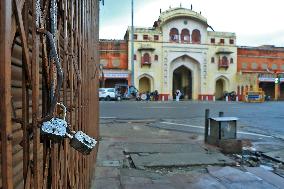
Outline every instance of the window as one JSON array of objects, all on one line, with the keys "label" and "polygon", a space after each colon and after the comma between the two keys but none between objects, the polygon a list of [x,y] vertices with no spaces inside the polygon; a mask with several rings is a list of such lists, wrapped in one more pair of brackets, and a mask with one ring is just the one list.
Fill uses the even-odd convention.
[{"label": "window", "polygon": [[215,63],[215,58],[213,57],[211,57],[211,63]]},{"label": "window", "polygon": [[155,61],[158,61],[158,55],[155,55]]},{"label": "window", "polygon": [[199,30],[198,29],[194,29],[196,30],[193,30],[192,35],[192,43],[200,43],[201,41],[201,35]]},{"label": "window", "polygon": [[252,63],[251,67],[253,68],[251,69],[257,69],[258,68],[258,64],[256,63]]},{"label": "window", "polygon": [[115,92],[115,89],[108,89],[107,92]]},{"label": "window", "polygon": [[151,58],[149,54],[150,53],[145,53],[142,58],[142,64],[151,64]]},{"label": "window", "polygon": [[108,63],[108,59],[100,59],[100,63],[103,67],[103,68],[107,67]]},{"label": "window", "polygon": [[134,56],[134,60],[137,60],[137,57],[135,53]]},{"label": "window", "polygon": [[215,44],[215,38],[211,38],[211,43],[214,44]]},{"label": "window", "polygon": [[224,55],[219,63],[219,68],[228,68],[229,66],[228,58],[225,56]]},{"label": "window", "polygon": [[262,69],[266,70],[268,68],[267,64],[263,63],[265,64],[262,64]]},{"label": "window", "polygon": [[284,70],[284,65],[283,66],[282,64],[281,69]]},{"label": "window", "polygon": [[225,56],[223,56],[222,59],[222,64],[224,65],[228,65],[228,58]]},{"label": "window", "polygon": [[234,62],[233,58],[230,58],[230,63],[233,64]]},{"label": "window", "polygon": [[277,64],[272,64],[272,67],[271,65],[272,70],[277,70],[278,68]]},{"label": "window", "polygon": [[143,35],[143,40],[148,40],[149,39],[148,35]]},{"label": "window", "polygon": [[137,34],[134,34],[134,40],[137,40],[138,36]]},{"label": "window", "polygon": [[247,69],[247,63],[242,63],[242,69]]},{"label": "window", "polygon": [[191,42],[190,41],[190,33],[188,29],[183,29],[181,32],[181,41],[187,43]]},{"label": "window", "polygon": [[220,39],[220,44],[224,44],[225,42],[225,40],[224,39]]},{"label": "window", "polygon": [[116,68],[120,67],[121,63],[119,58],[114,58],[112,61],[112,65],[115,69]]},{"label": "window", "polygon": [[154,35],[154,40],[159,40],[159,36],[158,35]]},{"label": "window", "polygon": [[170,35],[170,41],[174,42],[178,42],[179,40],[179,33],[178,29],[174,28],[173,27],[170,31],[169,37]]},{"label": "window", "polygon": [[229,43],[232,44],[234,44],[234,39],[230,39]]}]

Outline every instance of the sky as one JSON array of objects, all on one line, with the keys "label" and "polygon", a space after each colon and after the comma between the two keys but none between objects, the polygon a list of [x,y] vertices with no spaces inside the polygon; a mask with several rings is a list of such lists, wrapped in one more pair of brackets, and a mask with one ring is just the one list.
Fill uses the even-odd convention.
[{"label": "sky", "polygon": [[[267,45],[284,46],[284,0],[198,0],[134,0],[134,26],[143,27],[152,27],[155,20],[157,20],[160,14],[160,8],[163,12],[171,7],[179,7],[190,8],[191,3],[194,11],[199,12],[206,17],[209,25],[216,31],[231,32],[235,32],[237,36],[237,45],[242,46],[254,46]],[[101,3],[100,12],[100,39],[123,39],[128,26],[131,26],[131,0],[104,0],[104,7]]]}]

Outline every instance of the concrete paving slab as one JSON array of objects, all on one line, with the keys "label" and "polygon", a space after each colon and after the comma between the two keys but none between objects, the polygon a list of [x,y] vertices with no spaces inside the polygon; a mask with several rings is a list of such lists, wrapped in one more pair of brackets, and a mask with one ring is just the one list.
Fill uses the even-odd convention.
[{"label": "concrete paving slab", "polygon": [[162,178],[164,177],[160,174],[156,173],[157,172],[146,170],[148,171],[143,170],[131,169],[126,169],[122,168],[124,169],[120,169],[120,175],[125,176],[132,177],[130,176],[135,177],[144,177],[151,178],[153,180],[157,180]]},{"label": "concrete paving slab", "polygon": [[241,170],[230,167],[223,167],[223,168],[215,170],[208,168],[209,174],[217,178],[224,180],[228,182],[242,182],[257,181],[261,181],[262,179],[250,173],[241,171]]},{"label": "concrete paving slab", "polygon": [[123,189],[179,189],[174,186],[170,184],[158,183],[156,184],[129,184],[123,185]]},{"label": "concrete paving slab", "polygon": [[95,170],[95,177],[99,179],[100,178],[118,178],[120,174],[120,170],[118,168],[110,167],[99,167],[97,166]]},{"label": "concrete paving slab", "polygon": [[258,167],[246,167],[246,170],[250,172],[264,180],[268,183],[269,183],[274,186],[279,188],[284,189],[284,178],[277,175],[270,171],[265,170],[264,168]]},{"label": "concrete paving slab", "polygon": [[231,167],[225,167],[218,170],[208,169],[209,173],[212,177],[215,177],[220,182],[228,189],[269,189],[280,189],[266,182],[262,179],[251,173],[242,171]]},{"label": "concrete paving slab", "polygon": [[133,177],[125,176],[121,176],[120,179],[122,185],[140,184],[151,184],[153,183],[151,179],[150,178],[142,177]]},{"label": "concrete paving slab", "polygon": [[193,189],[227,189],[224,185],[217,180],[211,176],[207,174],[206,174],[199,177],[194,181],[191,182],[193,183],[189,183],[188,188]]},{"label": "concrete paving slab", "polygon": [[127,144],[125,148],[125,152],[130,153],[181,153],[200,152],[206,152],[206,150],[202,147],[197,144],[193,145],[194,144],[167,144],[163,143],[159,144],[154,144],[136,143],[130,143],[132,144]]},{"label": "concrete paving slab", "polygon": [[284,149],[281,149],[281,150],[269,152],[263,154],[264,156],[272,159],[279,162],[284,163]]},{"label": "concrete paving slab", "polygon": [[210,154],[197,152],[192,152],[194,153],[165,153],[151,154],[147,156],[140,156],[136,154],[132,154],[131,157],[136,167],[142,168],[145,167],[178,167],[187,166],[208,165],[231,165],[235,164],[235,162],[227,157],[220,153],[214,153]]},{"label": "concrete paving slab", "polygon": [[107,178],[105,179],[95,179],[95,181],[94,181],[92,186],[91,189],[121,189],[120,182],[118,178]]}]

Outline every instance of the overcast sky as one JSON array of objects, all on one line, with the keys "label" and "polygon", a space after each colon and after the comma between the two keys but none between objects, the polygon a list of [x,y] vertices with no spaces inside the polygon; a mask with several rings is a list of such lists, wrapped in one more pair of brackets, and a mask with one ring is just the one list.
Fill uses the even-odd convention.
[{"label": "overcast sky", "polygon": [[[215,31],[234,32],[237,34],[237,44],[243,46],[257,46],[265,44],[280,46],[284,46],[284,0],[199,0],[134,0],[134,26],[145,27],[152,27],[153,23],[159,18],[159,10],[165,11],[170,7],[179,7],[181,3],[183,8],[190,8],[191,3],[193,6],[193,10],[197,12],[201,11],[202,15],[206,17],[209,25],[211,25]],[[131,0],[104,0],[105,5],[100,7],[100,39],[123,39],[127,27],[131,25]]]}]

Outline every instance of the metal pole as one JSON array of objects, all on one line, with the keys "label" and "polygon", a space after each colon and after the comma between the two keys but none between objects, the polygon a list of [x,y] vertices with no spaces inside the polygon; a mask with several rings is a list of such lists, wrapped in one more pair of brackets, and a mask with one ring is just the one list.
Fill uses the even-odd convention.
[{"label": "metal pole", "polygon": [[134,23],[133,25],[134,21],[134,13],[133,8],[134,10],[134,5],[133,0],[131,0],[131,20],[132,18],[131,23],[131,85],[134,86]]},{"label": "metal pole", "polygon": [[208,137],[209,123],[210,110],[208,109],[206,109],[205,112],[205,128],[204,137],[204,141],[207,142],[208,140],[207,141]]}]

